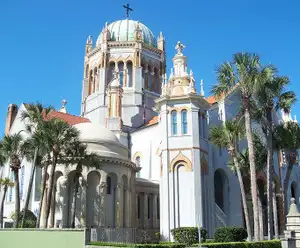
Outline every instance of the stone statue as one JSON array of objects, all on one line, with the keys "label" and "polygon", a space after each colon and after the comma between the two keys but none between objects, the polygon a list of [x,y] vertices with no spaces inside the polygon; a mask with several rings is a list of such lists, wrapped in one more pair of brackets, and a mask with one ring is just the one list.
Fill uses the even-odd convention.
[{"label": "stone statue", "polygon": [[182,55],[182,50],[186,47],[179,41],[178,40],[176,47],[175,48],[177,51],[177,55]]}]

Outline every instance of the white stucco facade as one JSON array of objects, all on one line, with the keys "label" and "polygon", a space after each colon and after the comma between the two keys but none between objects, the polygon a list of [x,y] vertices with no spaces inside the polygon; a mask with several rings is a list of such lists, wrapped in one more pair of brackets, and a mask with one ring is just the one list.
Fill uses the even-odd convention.
[{"label": "white stucco facade", "polygon": [[[143,24],[130,20],[123,20],[105,25],[94,46],[90,35],[87,41],[84,62],[84,76],[82,85],[81,118],[70,115],[61,113],[55,117],[63,119],[79,129],[81,141],[88,144],[88,150],[101,156],[102,168],[83,168],[76,212],[76,226],[99,227],[130,227],[142,229],[160,229],[162,239],[172,239],[170,230],[177,227],[195,226],[199,224],[207,229],[209,236],[213,236],[215,229],[220,226],[244,226],[239,184],[236,177],[228,168],[229,157],[226,150],[215,147],[208,141],[210,127],[221,123],[236,116],[240,107],[240,99],[237,91],[233,91],[225,99],[218,101],[212,97],[205,98],[202,79],[200,85],[200,94],[196,90],[196,81],[191,70],[188,73],[187,60],[182,51],[184,46],[178,41],[170,76],[166,75],[165,39],[161,33],[156,41],[150,29]],[[50,226],[58,227],[69,227],[71,223],[70,215],[75,165],[58,165],[56,173],[56,197],[51,212]],[[21,181],[21,209],[24,203],[32,164],[23,159],[20,179]],[[41,169],[37,169],[30,208],[37,215],[40,196]],[[299,167],[294,167],[287,199],[294,195],[299,203],[300,191],[299,179],[300,175]],[[20,118],[22,111],[26,111],[26,106],[22,104],[9,125],[9,135],[25,129],[25,124]],[[285,172],[284,153],[274,154],[274,169],[280,184]],[[4,217],[9,218],[14,209],[14,189],[9,189],[5,205]],[[10,167],[6,164],[1,170],[0,177],[11,177]],[[278,122],[290,120],[289,116],[281,116],[275,112],[274,117]],[[261,172],[258,178],[264,182],[265,178]],[[241,141],[240,148],[246,147],[246,143]],[[30,134],[23,132],[25,138]]]}]

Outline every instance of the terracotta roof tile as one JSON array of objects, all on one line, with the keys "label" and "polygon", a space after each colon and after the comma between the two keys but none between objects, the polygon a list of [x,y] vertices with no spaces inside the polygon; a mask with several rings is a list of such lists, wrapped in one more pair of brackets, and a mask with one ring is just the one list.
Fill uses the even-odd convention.
[{"label": "terracotta roof tile", "polygon": [[154,116],[152,119],[147,122],[144,126],[147,126],[145,127],[150,126],[151,126],[158,123],[159,121],[159,116]]},{"label": "terracotta roof tile", "polygon": [[211,95],[213,96],[210,96],[204,99],[210,104],[213,104],[217,102],[217,99],[215,95]]},{"label": "terracotta roof tile", "polygon": [[57,118],[62,120],[66,122],[70,125],[75,125],[81,123],[85,123],[90,122],[90,120],[86,118],[81,117],[69,114],[56,111],[52,111],[47,115],[46,119],[48,119]]}]

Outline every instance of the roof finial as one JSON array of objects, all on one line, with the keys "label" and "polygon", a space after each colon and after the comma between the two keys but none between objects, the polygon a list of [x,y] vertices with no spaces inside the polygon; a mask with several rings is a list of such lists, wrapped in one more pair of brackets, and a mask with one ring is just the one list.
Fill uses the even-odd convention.
[{"label": "roof finial", "polygon": [[59,112],[63,113],[67,113],[67,110],[65,106],[66,106],[67,102],[67,100],[63,99],[62,102],[62,106],[59,111]]},{"label": "roof finial", "polygon": [[176,47],[175,48],[177,51],[177,55],[182,55],[182,50],[186,47],[179,41],[178,40]]},{"label": "roof finial", "polygon": [[129,17],[129,12],[134,10],[128,6],[130,5],[128,4],[122,6],[126,9],[126,14],[127,20]]},{"label": "roof finial", "polygon": [[200,96],[204,96],[205,95],[204,90],[203,83],[203,79],[201,79],[200,82]]},{"label": "roof finial", "polygon": [[88,45],[92,44],[92,35],[89,35],[87,39],[86,44]]}]

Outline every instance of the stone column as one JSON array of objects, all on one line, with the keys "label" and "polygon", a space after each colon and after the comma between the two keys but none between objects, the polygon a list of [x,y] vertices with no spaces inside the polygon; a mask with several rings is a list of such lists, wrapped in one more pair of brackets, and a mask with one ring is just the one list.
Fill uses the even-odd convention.
[{"label": "stone column", "polygon": [[107,187],[107,183],[106,181],[102,181],[100,184],[100,223],[100,227],[105,227],[105,218],[106,214],[105,211],[106,197]]},{"label": "stone column", "polygon": [[80,222],[82,227],[86,227],[86,198],[87,188],[86,181],[81,177],[80,177],[79,181],[81,189],[81,207]]},{"label": "stone column", "polygon": [[123,75],[123,85],[124,87],[128,87],[127,83],[128,73],[127,66],[127,62],[124,62]]},{"label": "stone column", "polygon": [[144,193],[144,217],[143,215],[144,219],[144,228],[147,229],[148,227],[148,194],[146,193]]},{"label": "stone column", "polygon": [[68,213],[69,209],[67,205],[68,201],[68,189],[67,184],[68,180],[67,176],[64,176],[61,180],[59,185],[61,194],[60,195],[60,199],[59,199],[61,206],[61,227],[64,228],[68,227],[69,226],[68,219]]},{"label": "stone column", "polygon": [[153,223],[153,227],[154,229],[157,228],[157,202],[158,196],[159,195],[155,194],[153,196],[153,216],[152,214],[153,221],[152,219]]},{"label": "stone column", "polygon": [[131,217],[132,213],[131,196],[131,191],[129,187],[127,186],[128,187],[124,188],[124,193],[126,201],[124,199],[124,221],[125,219],[124,227],[131,227]]},{"label": "stone column", "polygon": [[123,197],[123,185],[119,183],[118,183],[116,187],[116,226],[119,227],[123,227],[123,210],[124,206]]}]

